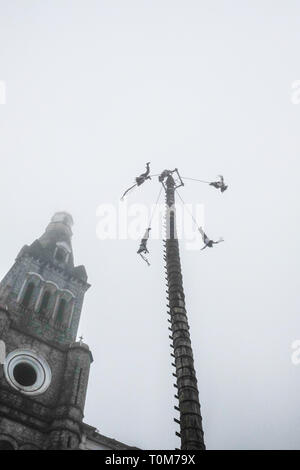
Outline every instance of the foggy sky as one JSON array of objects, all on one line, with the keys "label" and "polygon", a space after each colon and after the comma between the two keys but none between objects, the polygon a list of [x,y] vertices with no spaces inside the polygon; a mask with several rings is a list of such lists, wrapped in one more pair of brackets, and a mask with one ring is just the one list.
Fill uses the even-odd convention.
[{"label": "foggy sky", "polygon": [[[84,420],[107,436],[144,449],[172,449],[180,445],[173,419],[176,415],[168,332],[161,241],[149,241],[151,268],[136,255],[137,242],[130,240],[100,241],[96,234],[98,205],[105,203],[118,204],[122,193],[150,160],[153,174],[177,166],[184,175],[208,181],[223,173],[230,187],[224,194],[192,180],[179,192],[187,203],[204,203],[206,232],[212,237],[224,236],[225,242],[205,251],[188,251],[182,243],[181,255],[186,302],[198,381],[206,445],[208,449],[300,449],[300,366],[291,364],[292,342],[300,338],[299,215],[299,137],[300,105],[291,104],[291,84],[299,78],[300,8],[299,1],[256,1],[96,0],[0,1],[0,80],[6,81],[6,105],[0,105],[1,201],[1,278],[8,271],[21,247],[40,237],[54,212],[67,209],[74,217],[73,250],[76,264],[84,264],[92,286],[86,295],[79,329],[93,354]],[[160,186],[155,178],[130,195],[128,202],[153,204]]]}]

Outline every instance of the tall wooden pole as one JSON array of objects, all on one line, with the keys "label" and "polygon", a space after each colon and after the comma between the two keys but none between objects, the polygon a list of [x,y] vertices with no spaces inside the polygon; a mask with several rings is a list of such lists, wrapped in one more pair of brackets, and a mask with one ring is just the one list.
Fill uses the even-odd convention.
[{"label": "tall wooden pole", "polygon": [[166,181],[166,228],[165,255],[169,305],[170,311],[170,319],[172,335],[170,338],[172,342],[171,346],[173,350],[171,355],[174,359],[173,366],[175,366],[176,388],[177,392],[176,397],[179,401],[179,407],[174,407],[180,411],[180,421],[176,420],[180,425],[181,450],[192,450],[196,449],[205,450],[202,425],[202,421],[196,375],[194,367],[193,353],[191,343],[184,294],[178,241],[176,231],[175,192],[175,181],[170,173]]}]

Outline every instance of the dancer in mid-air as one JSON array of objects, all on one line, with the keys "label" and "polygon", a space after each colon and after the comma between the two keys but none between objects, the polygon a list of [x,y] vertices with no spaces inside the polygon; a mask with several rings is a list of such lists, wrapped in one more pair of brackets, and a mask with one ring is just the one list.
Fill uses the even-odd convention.
[{"label": "dancer in mid-air", "polygon": [[144,255],[149,253],[148,249],[147,248],[147,244],[150,234],[151,227],[147,228],[145,233],[141,241],[140,246],[137,252],[148,265],[149,267],[150,265],[150,264],[148,260]]},{"label": "dancer in mid-air", "polygon": [[222,175],[218,175],[220,179],[219,181],[208,183],[212,186],[216,188],[221,190],[221,192],[224,192],[228,187],[228,185],[225,185],[223,176]]},{"label": "dancer in mid-air", "polygon": [[122,201],[123,199],[128,192],[136,186],[139,186],[144,183],[147,179],[151,179],[150,175],[149,177],[150,171],[150,162],[147,162],[146,165],[146,172],[143,173],[139,176],[135,178],[136,183],[132,186],[126,190],[121,198]]},{"label": "dancer in mid-air", "polygon": [[208,247],[212,248],[214,244],[217,244],[224,241],[222,238],[218,238],[220,239],[218,241],[214,241],[210,239],[209,238],[205,233],[201,227],[199,227],[199,232],[201,233],[203,240],[203,241],[205,245],[201,250],[202,250]]}]

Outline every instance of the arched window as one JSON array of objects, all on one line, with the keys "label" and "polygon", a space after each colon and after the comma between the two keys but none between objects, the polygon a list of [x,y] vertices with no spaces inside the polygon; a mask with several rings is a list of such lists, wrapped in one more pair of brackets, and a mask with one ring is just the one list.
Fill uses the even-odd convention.
[{"label": "arched window", "polygon": [[0,450],[15,450],[13,446],[9,441],[5,440],[0,440]]},{"label": "arched window", "polygon": [[61,323],[62,323],[64,319],[64,315],[66,310],[67,304],[66,300],[63,298],[61,298],[59,303],[57,311],[56,320],[56,322]]},{"label": "arched window", "polygon": [[47,312],[47,307],[48,309],[51,294],[52,293],[48,290],[44,292],[40,306],[39,310],[39,314],[43,315],[44,314]]},{"label": "arched window", "polygon": [[27,286],[25,293],[23,297],[22,304],[24,307],[28,307],[33,294],[34,288],[35,286],[33,282],[30,282]]}]

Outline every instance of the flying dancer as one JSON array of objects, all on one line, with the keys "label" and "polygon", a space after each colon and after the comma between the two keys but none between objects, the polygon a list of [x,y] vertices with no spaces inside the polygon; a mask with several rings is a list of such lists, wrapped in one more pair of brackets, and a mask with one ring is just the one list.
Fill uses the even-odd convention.
[{"label": "flying dancer", "polygon": [[144,183],[147,179],[151,179],[150,175],[149,177],[150,171],[150,162],[147,162],[146,165],[146,172],[143,173],[139,176],[135,178],[136,183],[132,186],[126,190],[121,198],[122,201],[125,196],[126,194],[136,186],[139,186]]},{"label": "flying dancer", "polygon": [[218,177],[221,179],[218,181],[209,183],[209,185],[210,185],[216,188],[221,190],[222,194],[228,187],[228,185],[225,185],[223,176],[222,175],[218,175]]},{"label": "flying dancer", "polygon": [[218,241],[214,241],[210,239],[209,238],[205,233],[201,227],[199,227],[199,232],[201,233],[203,240],[203,241],[205,245],[201,250],[202,250],[208,247],[212,248],[214,244],[217,244],[224,241],[223,238],[219,238],[219,240]]},{"label": "flying dancer", "polygon": [[147,228],[145,233],[141,241],[140,246],[137,252],[148,265],[149,267],[150,265],[150,264],[148,260],[145,255],[149,253],[148,249],[147,248],[147,244],[150,234],[151,227]]}]

